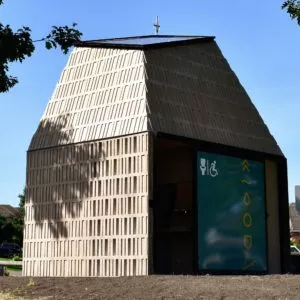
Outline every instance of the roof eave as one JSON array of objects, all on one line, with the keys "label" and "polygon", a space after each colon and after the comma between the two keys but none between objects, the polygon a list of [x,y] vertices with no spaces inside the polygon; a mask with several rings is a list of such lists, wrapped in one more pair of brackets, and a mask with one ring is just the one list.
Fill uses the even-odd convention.
[{"label": "roof eave", "polygon": [[[139,49],[141,50],[152,49],[170,47],[181,45],[187,45],[199,43],[209,42],[214,40],[216,36],[208,36],[206,37],[196,37],[193,39],[184,40],[176,41],[162,42],[164,43],[146,44],[142,45],[136,44],[125,44],[115,43],[117,44],[111,43],[101,43],[101,40],[96,42],[95,44],[96,40],[85,41],[79,42],[74,45],[76,47],[100,48],[104,48],[125,49],[132,49],[134,50]],[[143,38],[143,36],[139,37],[136,38]]]}]

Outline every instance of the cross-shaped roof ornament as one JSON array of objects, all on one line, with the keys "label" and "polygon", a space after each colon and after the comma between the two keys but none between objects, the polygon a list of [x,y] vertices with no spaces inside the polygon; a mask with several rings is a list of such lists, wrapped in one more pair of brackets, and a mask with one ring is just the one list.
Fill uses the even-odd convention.
[{"label": "cross-shaped roof ornament", "polygon": [[156,35],[158,35],[160,26],[159,24],[159,20],[157,15],[156,18],[156,20],[154,24],[152,25],[154,26]]}]

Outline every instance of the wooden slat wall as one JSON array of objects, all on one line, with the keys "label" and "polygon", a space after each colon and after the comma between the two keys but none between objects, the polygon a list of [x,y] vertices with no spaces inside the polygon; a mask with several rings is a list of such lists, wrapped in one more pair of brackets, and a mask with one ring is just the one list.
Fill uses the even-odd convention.
[{"label": "wooden slat wall", "polygon": [[144,55],[141,50],[129,50],[85,48],[75,48],[71,55],[45,111],[39,127],[33,138],[29,149],[31,150],[72,143],[95,140],[147,131],[146,93],[145,86]]},{"label": "wooden slat wall", "polygon": [[23,275],[28,276],[107,276],[148,275],[148,203],[149,185],[148,181],[149,167],[148,147],[149,135],[145,133],[136,135],[46,149],[28,152],[27,173],[27,196],[28,200],[26,204],[23,269]]}]

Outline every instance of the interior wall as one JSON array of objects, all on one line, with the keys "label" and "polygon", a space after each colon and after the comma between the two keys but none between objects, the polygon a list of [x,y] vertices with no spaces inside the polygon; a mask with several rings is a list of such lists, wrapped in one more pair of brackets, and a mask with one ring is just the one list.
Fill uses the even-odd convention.
[{"label": "interior wall", "polygon": [[268,254],[269,274],[277,274],[281,272],[280,257],[280,234],[279,225],[278,190],[277,164],[273,161],[265,160],[265,169],[266,191],[266,202],[267,220],[268,242]]}]

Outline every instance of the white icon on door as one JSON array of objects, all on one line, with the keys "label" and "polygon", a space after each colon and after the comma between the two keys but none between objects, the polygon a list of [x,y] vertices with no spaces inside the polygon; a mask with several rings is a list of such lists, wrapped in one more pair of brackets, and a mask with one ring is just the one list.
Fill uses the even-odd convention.
[{"label": "white icon on door", "polygon": [[211,164],[208,159],[202,158],[200,158],[200,165],[201,175],[203,176],[207,175],[208,176],[214,177],[218,176],[218,171],[216,167],[216,161],[213,161]]},{"label": "white icon on door", "polygon": [[210,176],[214,177],[218,176],[218,170],[216,168],[216,161],[214,161],[211,163],[210,170]]},{"label": "white icon on door", "polygon": [[205,158],[201,158],[200,161],[200,169],[203,177],[204,176],[206,175],[206,168],[207,170],[206,164],[206,160]]}]

